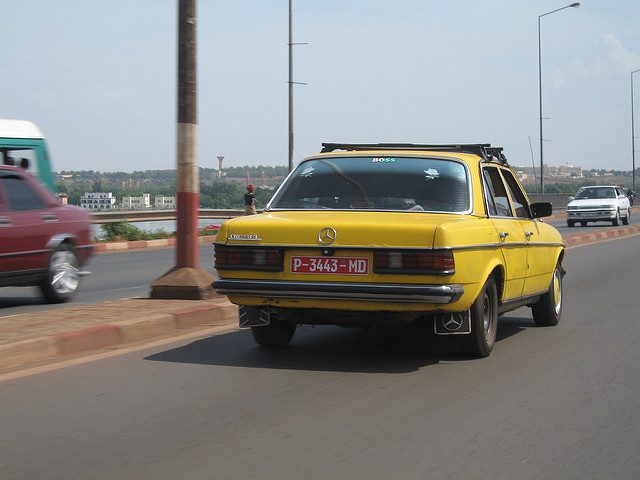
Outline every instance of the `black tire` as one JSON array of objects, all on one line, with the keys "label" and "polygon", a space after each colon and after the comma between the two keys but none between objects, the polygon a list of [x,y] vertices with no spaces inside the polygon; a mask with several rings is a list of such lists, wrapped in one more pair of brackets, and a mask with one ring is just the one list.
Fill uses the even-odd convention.
[{"label": "black tire", "polygon": [[575,223],[574,221],[569,221],[568,219],[567,224],[568,227],[573,227]]},{"label": "black tire", "polygon": [[631,214],[630,207],[627,211],[627,212],[626,216],[622,218],[622,222],[624,226],[629,225],[630,221],[630,216]]},{"label": "black tire", "polygon": [[587,225],[587,222],[585,221],[581,221],[580,224],[583,228],[584,227]]},{"label": "black tire", "polygon": [[612,225],[615,226],[619,226],[621,222],[620,210],[619,212],[619,210],[616,211],[616,216],[614,220],[612,220]]},{"label": "black tire", "polygon": [[79,265],[78,258],[71,244],[63,243],[50,255],[49,260],[47,278],[40,284],[40,288],[43,294],[49,303],[61,303],[66,301],[75,295],[80,283],[80,274],[78,268]]},{"label": "black tire", "polygon": [[280,320],[272,318],[270,324],[266,326],[251,327],[252,334],[257,344],[263,347],[276,348],[286,347],[292,339],[296,330],[297,324],[293,322]]},{"label": "black tire", "polygon": [[470,309],[470,317],[471,333],[462,337],[464,353],[470,356],[481,358],[489,356],[494,346],[496,339],[498,316],[498,297],[497,288],[494,278],[490,277],[485,284]]},{"label": "black tire", "polygon": [[563,272],[561,264],[557,264],[553,274],[552,280],[548,290],[532,307],[533,318],[536,324],[540,326],[552,326],[557,325],[560,320],[562,311],[562,301],[563,291],[562,282]]}]

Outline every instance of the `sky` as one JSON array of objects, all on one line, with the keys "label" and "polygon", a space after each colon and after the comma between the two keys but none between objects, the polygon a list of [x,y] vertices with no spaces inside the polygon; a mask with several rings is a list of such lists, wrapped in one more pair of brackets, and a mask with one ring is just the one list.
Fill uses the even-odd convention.
[{"label": "sky", "polygon": [[[293,41],[309,43],[294,47],[294,80],[308,85],[295,85],[294,102],[295,147],[294,163],[319,152],[322,142],[492,143],[503,147],[512,165],[539,165],[538,16],[571,3],[555,0],[294,0]],[[129,171],[176,168],[177,0],[2,0],[3,23],[0,32],[0,117],[33,120],[47,137],[55,170]],[[640,69],[640,0],[584,0],[579,8],[570,8],[542,17],[542,69],[545,164],[631,170],[631,70]],[[286,165],[288,160],[288,0],[199,0],[197,6],[198,54],[198,165],[217,168],[216,156],[225,155],[225,166],[260,165]],[[640,137],[640,72],[635,75],[635,134]]]}]

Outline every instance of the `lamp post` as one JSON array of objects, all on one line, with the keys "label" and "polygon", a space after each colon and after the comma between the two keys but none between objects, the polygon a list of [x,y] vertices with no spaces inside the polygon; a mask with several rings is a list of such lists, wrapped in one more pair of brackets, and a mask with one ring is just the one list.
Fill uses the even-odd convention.
[{"label": "lamp post", "polygon": [[543,161],[543,106],[542,93],[541,52],[541,18],[548,15],[558,12],[567,8],[575,8],[580,6],[579,1],[571,4],[542,14],[538,16],[538,48],[539,94],[539,119],[540,141],[540,193],[544,193],[543,168],[544,170]]},{"label": "lamp post", "polygon": [[631,72],[630,76],[631,78],[631,128],[632,150],[632,189],[635,193],[635,139],[634,116],[634,90],[633,75],[638,72],[640,72],[640,69]]},{"label": "lamp post", "polygon": [[306,42],[298,42],[294,43],[292,39],[292,0],[289,0],[288,5],[289,7],[288,40],[288,171],[291,172],[293,168],[294,135],[293,130],[293,85],[296,84],[306,85],[308,83],[293,81],[293,46],[298,45],[306,45]]}]

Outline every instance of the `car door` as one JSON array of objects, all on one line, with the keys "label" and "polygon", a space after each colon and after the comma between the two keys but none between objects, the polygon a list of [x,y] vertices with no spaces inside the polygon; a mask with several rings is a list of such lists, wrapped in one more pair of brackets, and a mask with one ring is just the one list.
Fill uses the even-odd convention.
[{"label": "car door", "polygon": [[533,295],[548,290],[550,278],[555,266],[554,249],[550,244],[549,239],[543,238],[541,230],[538,228],[539,222],[534,221],[525,193],[511,171],[507,169],[500,169],[508,189],[517,219],[523,229],[526,241],[527,259],[527,268],[523,290],[523,296]]},{"label": "car door", "polygon": [[623,218],[628,219],[630,215],[630,203],[628,197],[624,194],[620,188],[615,188],[616,196],[617,196],[620,214]]},{"label": "car door", "polygon": [[524,230],[519,220],[516,216],[503,178],[498,168],[493,166],[484,166],[482,170],[487,209],[490,218],[497,232],[505,267],[505,282],[503,300],[515,299],[522,296],[527,270],[527,241]]},{"label": "car door", "polygon": [[48,222],[55,221],[54,217],[47,209],[47,205],[39,195],[31,187],[24,174],[3,169],[0,173],[0,190],[2,194],[4,209],[0,214],[0,230],[2,243],[0,261],[0,272],[6,276],[14,275],[18,272],[25,274],[46,268],[48,251],[46,245],[50,237],[50,229]]}]

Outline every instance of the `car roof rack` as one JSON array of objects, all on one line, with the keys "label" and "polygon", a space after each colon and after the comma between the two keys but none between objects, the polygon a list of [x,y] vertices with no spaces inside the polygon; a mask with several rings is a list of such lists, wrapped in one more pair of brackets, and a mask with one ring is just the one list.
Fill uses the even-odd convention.
[{"label": "car roof rack", "polygon": [[489,144],[424,144],[402,143],[353,144],[339,143],[322,143],[321,153],[328,153],[337,150],[357,151],[358,150],[405,150],[409,151],[424,150],[430,150],[463,153],[469,153],[479,155],[485,162],[496,161],[508,166],[508,162],[503,152],[503,147],[494,147]]}]

